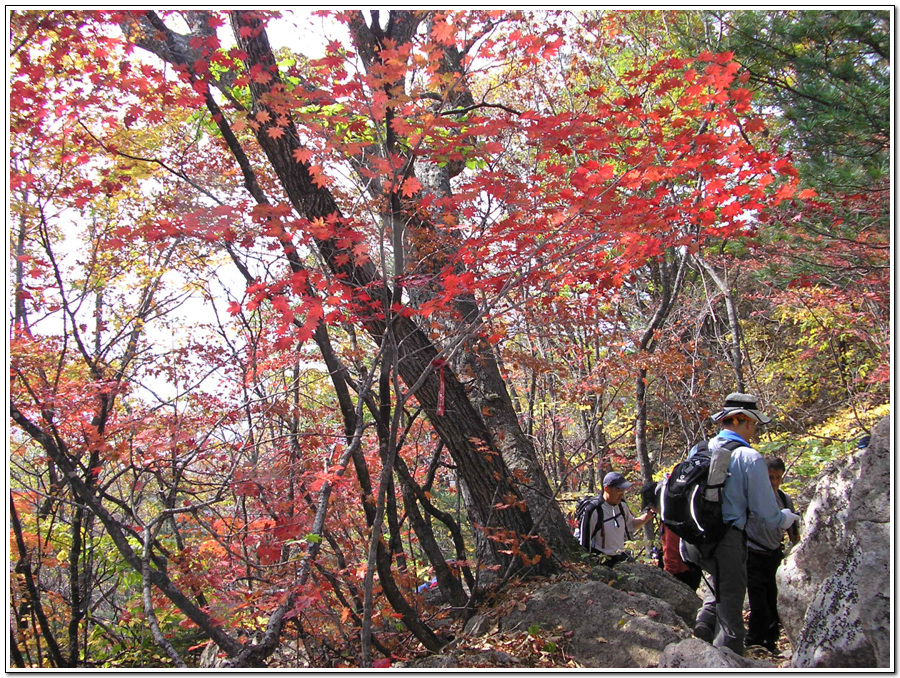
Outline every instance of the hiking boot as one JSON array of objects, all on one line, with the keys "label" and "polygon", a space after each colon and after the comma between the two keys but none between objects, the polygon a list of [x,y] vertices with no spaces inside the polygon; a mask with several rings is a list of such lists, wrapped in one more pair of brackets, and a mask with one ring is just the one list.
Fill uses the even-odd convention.
[{"label": "hiking boot", "polygon": [[706,624],[698,621],[693,628],[693,635],[698,638],[706,642],[711,643],[713,642],[714,636],[713,629]]},{"label": "hiking boot", "polygon": [[776,644],[769,642],[765,642],[745,641],[744,647],[748,650],[752,650],[758,653],[764,650],[766,652],[776,658],[781,657],[780,652]]}]

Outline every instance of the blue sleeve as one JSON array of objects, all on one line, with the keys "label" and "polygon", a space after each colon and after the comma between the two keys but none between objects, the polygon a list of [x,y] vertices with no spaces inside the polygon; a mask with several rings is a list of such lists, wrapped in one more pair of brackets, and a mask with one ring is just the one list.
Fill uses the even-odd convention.
[{"label": "blue sleeve", "polygon": [[776,497],[769,480],[767,466],[761,455],[756,454],[753,458],[749,459],[745,469],[747,476],[748,506],[750,513],[754,519],[764,524],[767,529],[777,529],[783,525],[784,517],[777,504]]}]

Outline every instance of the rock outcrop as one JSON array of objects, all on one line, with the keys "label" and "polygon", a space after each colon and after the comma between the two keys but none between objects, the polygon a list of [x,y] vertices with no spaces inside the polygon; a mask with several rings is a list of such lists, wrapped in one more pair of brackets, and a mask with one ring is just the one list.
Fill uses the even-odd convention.
[{"label": "rock outcrop", "polygon": [[776,665],[768,661],[741,657],[727,647],[716,647],[695,637],[667,646],[660,657],[658,667],[673,669],[745,669],[749,668],[770,669],[776,668]]},{"label": "rock outcrop", "polygon": [[594,567],[589,575],[592,580],[603,581],[613,587],[621,590],[644,594],[667,601],[676,613],[687,623],[689,627],[693,627],[697,612],[702,602],[700,598],[694,590],[659,567],[651,567],[638,563],[624,562],[611,569],[603,566]]},{"label": "rock outcrop", "polygon": [[802,538],[778,572],[779,611],[783,626],[793,646],[792,668],[881,668],[890,666],[892,630],[890,608],[891,510],[890,419],[885,417],[875,428],[869,447],[840,462],[829,464],[816,481],[816,492],[804,516]]},{"label": "rock outcrop", "polygon": [[631,580],[632,585],[655,575],[654,568],[637,564],[629,564],[627,573],[623,570],[611,579],[613,587],[603,581],[564,581],[539,589],[498,622],[499,631],[526,629],[535,624],[546,629],[564,628],[571,635],[565,652],[582,666],[589,668],[655,668],[665,647],[691,637],[690,627],[667,601],[646,594],[625,590],[615,585],[617,581]]}]

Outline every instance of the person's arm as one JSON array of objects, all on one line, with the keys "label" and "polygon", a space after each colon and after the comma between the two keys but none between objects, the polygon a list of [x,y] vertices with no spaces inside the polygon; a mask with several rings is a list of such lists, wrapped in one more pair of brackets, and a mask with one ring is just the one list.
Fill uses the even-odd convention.
[{"label": "person's arm", "polygon": [[644,513],[637,517],[632,519],[633,529],[637,529],[641,527],[653,518],[656,513],[652,507],[648,507],[648,508]]},{"label": "person's arm", "polygon": [[653,508],[649,506],[644,513],[637,517],[634,516],[628,504],[623,501],[622,504],[622,514],[625,521],[628,531],[632,534],[632,538],[637,529],[641,527],[656,514]]},{"label": "person's arm", "polygon": [[751,515],[768,529],[788,529],[796,518],[788,518],[787,514],[779,508],[768,475],[765,460],[757,453],[746,460],[745,471],[747,478],[748,505]]}]

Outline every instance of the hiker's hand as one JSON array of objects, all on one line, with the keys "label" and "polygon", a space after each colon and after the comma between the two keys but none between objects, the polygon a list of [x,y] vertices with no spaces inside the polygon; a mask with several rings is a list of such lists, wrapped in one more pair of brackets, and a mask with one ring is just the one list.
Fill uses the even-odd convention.
[{"label": "hiker's hand", "polygon": [[782,525],[782,529],[787,529],[791,527],[794,523],[800,520],[800,516],[789,509],[785,508],[786,509],[781,509],[781,513],[782,513],[786,522]]},{"label": "hiker's hand", "polygon": [[652,508],[648,508],[645,512],[636,518],[634,522],[635,527],[637,528],[641,527],[653,518],[655,512]]}]

